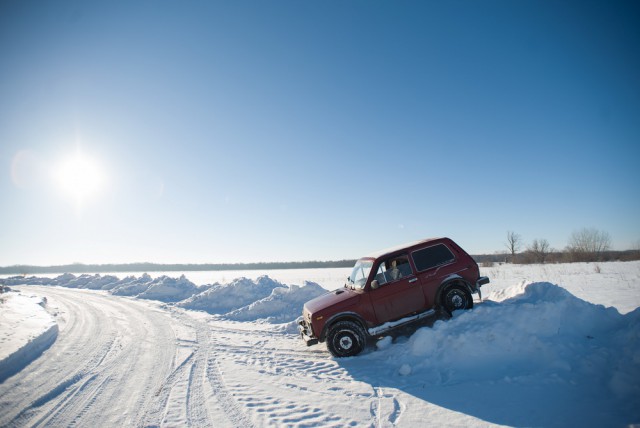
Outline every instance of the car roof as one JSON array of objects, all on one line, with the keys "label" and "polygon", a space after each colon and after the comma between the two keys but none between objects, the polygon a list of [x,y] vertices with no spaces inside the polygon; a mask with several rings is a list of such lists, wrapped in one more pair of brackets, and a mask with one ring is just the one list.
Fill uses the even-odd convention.
[{"label": "car roof", "polygon": [[383,256],[396,252],[435,241],[439,241],[447,238],[438,237],[436,238],[429,238],[415,241],[373,252],[361,258],[377,259]]}]

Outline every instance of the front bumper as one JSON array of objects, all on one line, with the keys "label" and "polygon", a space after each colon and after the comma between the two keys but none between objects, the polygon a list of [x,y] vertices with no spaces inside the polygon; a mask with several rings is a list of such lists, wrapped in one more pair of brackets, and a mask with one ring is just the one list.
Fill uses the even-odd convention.
[{"label": "front bumper", "polygon": [[481,286],[486,284],[490,282],[489,278],[485,276],[483,276],[478,278],[475,285],[475,289],[479,296],[480,301],[482,301],[482,299]]},{"label": "front bumper", "polygon": [[484,285],[490,282],[489,278],[485,276],[482,276],[481,278],[480,276],[476,282],[476,288],[478,288],[478,289],[483,285]]},{"label": "front bumper", "polygon": [[314,345],[318,343],[318,339],[314,336],[310,325],[306,322],[301,315],[296,321],[298,325],[298,329],[300,333],[302,339],[308,347],[309,346]]}]

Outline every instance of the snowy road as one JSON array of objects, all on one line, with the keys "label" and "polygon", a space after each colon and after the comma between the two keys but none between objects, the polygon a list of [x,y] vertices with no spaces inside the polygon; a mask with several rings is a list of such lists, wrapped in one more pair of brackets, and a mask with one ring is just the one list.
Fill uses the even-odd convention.
[{"label": "snowy road", "polygon": [[[111,296],[105,293],[48,287],[29,287],[29,293],[46,297],[50,308],[56,308],[60,331],[55,344],[27,368],[0,385],[1,407],[0,426],[146,426],[177,425],[202,426],[249,425],[241,412],[234,409],[210,349],[208,327],[162,308],[158,303]],[[217,396],[216,400],[207,400],[213,395]]]},{"label": "snowy road", "polygon": [[174,331],[179,324],[164,312],[150,309],[148,305],[131,300],[111,298],[103,294],[48,287],[31,287],[29,291],[47,297],[50,307],[57,308],[57,318],[60,330],[56,342],[39,358],[32,362],[29,368],[6,380],[0,387],[2,406],[0,425],[46,425],[50,426],[91,425],[99,421],[101,425],[140,425],[148,415],[148,411],[157,400],[157,393],[173,368],[177,345]]},{"label": "snowy road", "polygon": [[[25,369],[0,384],[0,426],[275,426],[292,425],[347,426],[351,425],[392,426],[407,406],[398,391],[390,395],[382,388],[354,379],[345,365],[332,360],[323,347],[306,348],[298,340],[276,331],[268,324],[213,321],[206,315],[165,306],[157,302],[118,297],[102,292],[51,287],[29,286],[28,293],[47,297],[49,308],[55,311],[60,330],[56,342]],[[412,418],[406,414],[405,423]]]}]

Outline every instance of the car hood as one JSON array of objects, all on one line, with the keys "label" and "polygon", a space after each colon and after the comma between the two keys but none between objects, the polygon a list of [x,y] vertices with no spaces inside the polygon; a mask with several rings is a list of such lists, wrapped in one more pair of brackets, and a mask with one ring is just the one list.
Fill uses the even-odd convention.
[{"label": "car hood", "polygon": [[342,308],[356,303],[360,298],[362,294],[348,288],[340,288],[317,297],[309,301],[305,305],[305,307],[310,313],[315,314],[328,307],[332,307],[336,310],[340,310]]}]

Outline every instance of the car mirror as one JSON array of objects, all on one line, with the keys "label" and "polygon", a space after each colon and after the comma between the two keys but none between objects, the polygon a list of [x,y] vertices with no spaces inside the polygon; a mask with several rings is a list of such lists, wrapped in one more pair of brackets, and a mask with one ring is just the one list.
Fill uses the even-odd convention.
[{"label": "car mirror", "polygon": [[379,286],[379,284],[377,280],[373,280],[371,283],[371,288],[373,289],[377,289]]}]

